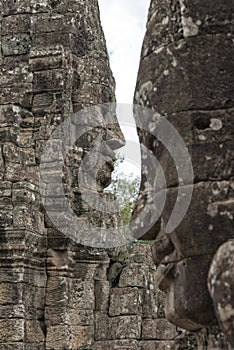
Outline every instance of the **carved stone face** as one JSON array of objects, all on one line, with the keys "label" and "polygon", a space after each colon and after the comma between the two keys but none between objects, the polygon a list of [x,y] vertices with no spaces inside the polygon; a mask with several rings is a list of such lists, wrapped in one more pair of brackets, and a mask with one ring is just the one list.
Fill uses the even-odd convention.
[{"label": "carved stone face", "polygon": [[[233,223],[234,203],[232,199],[234,195],[234,182],[231,176],[232,155],[228,147],[230,135],[233,131],[233,114],[227,115],[221,111],[209,113],[203,112],[189,112],[171,115],[167,118],[180,134],[188,148],[192,161],[194,173],[194,183],[186,183],[182,186],[179,185],[177,170],[168,151],[151,135],[144,132],[140,133],[141,142],[153,153],[160,162],[167,180],[166,201],[161,217],[161,225],[158,221],[141,239],[155,240],[152,249],[154,262],[158,266],[157,273],[158,286],[166,293],[166,316],[172,323],[189,330],[197,330],[209,325],[216,320],[214,306],[207,287],[207,281],[210,265],[219,246],[233,237]],[[168,234],[164,231],[176,202],[180,202],[181,198],[177,198],[179,189],[186,188],[190,186],[193,190],[192,199],[188,210],[183,220],[172,233]],[[144,184],[144,171],[149,172],[148,161],[146,157],[142,157],[143,173],[141,189],[143,198],[148,196]],[[136,206],[140,208],[142,204],[141,198]],[[154,178],[158,178],[157,169]],[[159,209],[155,206],[155,212]]]},{"label": "carved stone face", "polygon": [[[204,1],[178,1],[174,4],[164,1],[152,0],[148,18],[147,31],[143,46],[135,97],[135,102],[148,107],[165,117],[175,126],[188,148],[192,160],[194,172],[194,183],[188,183],[183,186],[193,186],[193,197],[188,211],[181,224],[169,236],[164,231],[176,200],[179,184],[176,168],[168,152],[149,135],[140,135],[141,142],[154,154],[164,170],[167,182],[167,202],[161,217],[161,227],[159,232],[155,231],[156,240],[152,249],[155,262],[159,266],[157,271],[159,287],[166,291],[166,314],[168,319],[182,328],[199,329],[215,320],[214,307],[208,291],[207,278],[210,264],[219,246],[224,242],[233,237],[233,188],[233,127],[233,84],[232,80],[233,72],[232,46],[226,35],[218,35],[213,25],[220,22],[228,32],[228,2],[208,1],[204,8]],[[189,22],[197,25],[196,31],[192,32],[195,26],[187,26]]]},{"label": "carved stone face", "polygon": [[229,239],[233,236],[233,202],[226,199],[227,194],[233,194],[234,182],[221,181],[223,182],[203,182],[194,185],[194,191],[192,201],[189,209],[183,221],[175,231],[170,234],[164,232],[165,223],[167,222],[176,199],[177,193],[177,189],[169,189],[167,201],[162,218],[162,223],[161,228],[152,247],[153,259],[158,266],[157,273],[158,286],[166,293],[166,316],[172,322],[183,328],[190,330],[194,330],[199,329],[212,323],[215,318],[215,313],[212,301],[209,294],[207,286],[207,279],[210,266],[215,253],[220,245]]}]

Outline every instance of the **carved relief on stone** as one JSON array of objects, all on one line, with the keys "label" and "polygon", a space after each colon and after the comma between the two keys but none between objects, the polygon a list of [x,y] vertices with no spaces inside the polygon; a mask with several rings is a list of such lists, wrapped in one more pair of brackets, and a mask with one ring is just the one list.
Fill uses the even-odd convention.
[{"label": "carved relief on stone", "polygon": [[[233,5],[228,2],[209,1],[204,5],[204,1],[164,1],[152,0],[148,19],[147,32],[144,40],[135,96],[135,102],[149,108],[166,118],[180,133],[189,151],[192,160],[194,173],[194,183],[179,184],[176,166],[173,162],[171,156],[161,143],[149,134],[140,131],[139,135],[142,143],[153,152],[163,168],[167,183],[167,200],[159,223],[151,229],[150,236],[155,238],[152,248],[153,258],[158,267],[157,272],[158,285],[166,294],[166,317],[175,324],[183,328],[196,331],[204,327],[211,327],[216,321],[216,313],[230,342],[233,338],[231,307],[229,321],[222,319],[228,316],[221,311],[228,305],[221,295],[224,291],[220,286],[226,277],[218,274],[222,269],[218,261],[226,261],[227,257],[222,249],[215,255],[218,248],[234,236],[233,227],[234,199],[233,150],[234,117],[233,80],[233,37],[229,11],[233,12]],[[177,199],[178,189],[193,185],[193,196],[188,210],[181,224],[170,234],[165,232],[165,228]],[[229,280],[229,298],[233,298],[234,292],[232,284]],[[208,289],[207,280],[210,266],[210,285],[211,297]],[[144,171],[143,169],[142,193],[140,198],[144,198]],[[143,166],[147,169],[147,159],[142,158]],[[226,263],[227,272],[232,269],[230,260],[230,266]],[[230,243],[223,247],[231,247]]]}]

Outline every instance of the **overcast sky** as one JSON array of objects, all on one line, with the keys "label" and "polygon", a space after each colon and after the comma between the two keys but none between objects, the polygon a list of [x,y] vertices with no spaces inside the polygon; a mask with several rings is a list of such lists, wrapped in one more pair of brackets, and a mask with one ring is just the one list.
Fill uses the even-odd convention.
[{"label": "overcast sky", "polygon": [[[110,63],[116,82],[116,97],[118,103],[125,103],[132,104],[139,66],[141,49],[146,28],[147,17],[150,0],[99,0],[99,4],[102,24],[107,42],[107,46],[110,58]],[[126,140],[126,146],[119,151],[125,159],[118,170],[128,175],[133,174],[140,176],[141,168],[140,148],[133,118],[131,124],[127,126],[122,123],[120,125]]]},{"label": "overcast sky", "polygon": [[120,103],[132,103],[139,63],[142,44],[145,31],[147,16],[150,0],[99,0],[102,24],[107,42],[108,51],[109,51],[111,67],[116,81],[116,91],[117,101]]}]

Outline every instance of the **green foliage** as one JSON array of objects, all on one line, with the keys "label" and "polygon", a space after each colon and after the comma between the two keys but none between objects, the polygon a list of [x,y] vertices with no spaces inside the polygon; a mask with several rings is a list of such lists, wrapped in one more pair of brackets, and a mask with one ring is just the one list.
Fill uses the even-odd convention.
[{"label": "green foliage", "polygon": [[106,189],[114,195],[118,201],[120,206],[120,210],[124,225],[130,222],[133,208],[135,202],[137,198],[140,185],[140,177],[133,174],[127,175],[122,172],[119,172],[118,167],[122,163],[124,159],[117,155],[117,160],[115,164],[115,169],[112,175],[112,181],[111,185]]}]

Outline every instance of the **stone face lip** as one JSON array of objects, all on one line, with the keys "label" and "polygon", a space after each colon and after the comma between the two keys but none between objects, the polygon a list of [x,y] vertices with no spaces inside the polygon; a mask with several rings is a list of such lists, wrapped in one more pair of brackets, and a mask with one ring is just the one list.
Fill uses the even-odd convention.
[{"label": "stone face lip", "polygon": [[[233,4],[226,0],[222,4],[217,1],[192,1],[182,0],[173,2],[152,0],[148,17],[147,30],[143,44],[134,102],[153,110],[166,118],[178,131],[188,148],[193,164],[194,184],[181,185],[176,166],[173,162],[171,155],[161,142],[148,133],[139,132],[140,141],[153,153],[163,168],[168,188],[167,199],[160,220],[161,225],[144,236],[156,239],[152,247],[153,259],[159,267],[157,274],[158,285],[166,292],[166,316],[170,321],[183,328],[192,330],[210,326],[216,318],[214,314],[221,316],[217,309],[219,301],[218,296],[220,292],[216,284],[210,297],[207,285],[207,279],[210,265],[217,250],[220,246],[233,237],[233,216],[234,212],[233,199],[233,134],[234,130],[233,117],[234,105],[233,92],[233,31],[231,23],[230,9],[233,13]],[[169,235],[165,233],[165,226],[175,204],[178,190],[189,185],[193,187],[193,197],[189,208],[181,224]],[[143,168],[141,190],[141,194],[135,209],[136,213],[146,195],[145,184],[148,160],[144,155],[142,161]],[[230,330],[225,329],[225,334],[230,338]],[[234,289],[229,291],[230,301]]]}]

